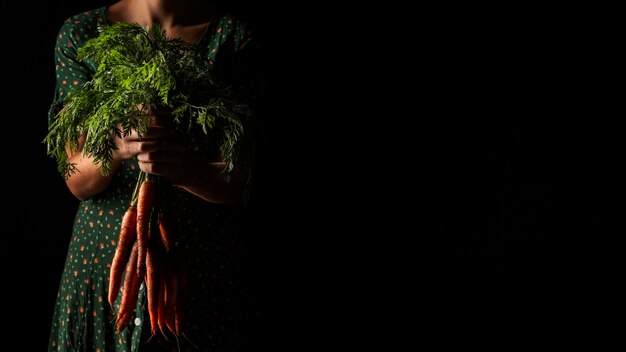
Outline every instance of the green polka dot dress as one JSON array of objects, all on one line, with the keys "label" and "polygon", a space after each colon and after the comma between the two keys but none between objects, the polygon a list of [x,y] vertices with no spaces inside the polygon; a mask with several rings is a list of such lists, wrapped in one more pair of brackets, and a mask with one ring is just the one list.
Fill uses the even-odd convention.
[{"label": "green polka dot dress", "polygon": [[[136,182],[139,168],[136,159],[129,159],[118,170],[112,183],[107,190],[80,204],[76,215],[65,266],[61,279],[51,325],[49,351],[239,351],[245,343],[247,309],[241,238],[239,236],[240,213],[238,208],[209,203],[182,190],[174,189],[171,203],[175,215],[174,228],[179,234],[189,276],[188,298],[183,328],[186,338],[174,339],[173,335],[150,337],[150,324],[145,308],[145,289],[142,285],[134,316],[127,327],[119,334],[114,328],[114,312],[107,300],[109,271],[119,232],[122,215],[127,208]],[[102,7],[76,15],[66,20],[58,34],[55,52],[57,83],[48,118],[49,124],[69,91],[87,82],[95,71],[94,63],[88,61],[80,62],[76,59],[78,48],[91,38],[97,36],[99,25],[108,24],[106,8]],[[199,45],[206,49],[206,56],[216,70],[220,71],[254,100],[253,72],[246,71],[256,47],[243,23],[228,15],[220,15],[213,20]],[[212,160],[216,158],[215,148],[206,143],[191,148],[196,157]],[[114,308],[119,306],[120,296]]]}]

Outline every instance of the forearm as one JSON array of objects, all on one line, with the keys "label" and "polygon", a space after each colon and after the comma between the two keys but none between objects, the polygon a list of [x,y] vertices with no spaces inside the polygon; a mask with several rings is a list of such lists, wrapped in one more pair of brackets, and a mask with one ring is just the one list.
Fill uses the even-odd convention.
[{"label": "forearm", "polygon": [[188,159],[184,162],[187,177],[183,177],[181,181],[176,185],[197,196],[207,201],[220,204],[227,204],[234,205],[242,202],[246,179],[245,173],[240,171],[234,171],[229,181],[226,180],[223,171],[226,165],[222,162],[207,162],[195,159]]},{"label": "forearm", "polygon": [[116,171],[123,162],[119,160],[113,160],[112,164],[111,171],[108,175],[103,176],[100,166],[94,163],[94,159],[90,157],[86,157],[77,153],[70,158],[69,162],[75,165],[76,169],[66,180],[66,184],[70,190],[72,194],[82,201],[88,200],[95,195],[105,190],[110,184]]}]

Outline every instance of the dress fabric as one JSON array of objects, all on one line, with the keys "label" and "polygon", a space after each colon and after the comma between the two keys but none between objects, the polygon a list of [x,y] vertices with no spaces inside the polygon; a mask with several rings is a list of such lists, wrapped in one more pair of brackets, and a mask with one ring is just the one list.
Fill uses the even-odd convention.
[{"label": "dress fabric", "polygon": [[[246,291],[245,258],[240,232],[241,208],[210,203],[179,189],[173,188],[170,208],[175,216],[174,229],[179,235],[189,277],[188,298],[183,329],[186,336],[177,340],[169,333],[165,338],[158,334],[151,338],[149,319],[146,310],[145,288],[142,284],[134,316],[127,327],[119,334],[115,329],[115,313],[107,301],[109,271],[119,233],[122,216],[128,207],[137,179],[139,169],[136,159],[129,159],[118,169],[110,186],[106,191],[78,204],[64,269],[60,282],[51,324],[48,351],[241,351],[245,343],[249,296]],[[49,125],[69,91],[88,82],[97,67],[91,62],[77,60],[77,50],[88,40],[98,35],[99,26],[109,24],[105,6],[72,16],[65,21],[58,33],[55,50],[56,80],[55,92],[48,116]],[[249,31],[244,23],[226,13],[214,18],[199,45],[204,46],[207,58],[214,67],[228,69],[245,62],[246,53],[252,45]],[[191,148],[198,158],[215,159],[214,148],[207,142]],[[121,298],[120,293],[114,308],[118,308]],[[237,84],[245,85],[242,79]]]}]

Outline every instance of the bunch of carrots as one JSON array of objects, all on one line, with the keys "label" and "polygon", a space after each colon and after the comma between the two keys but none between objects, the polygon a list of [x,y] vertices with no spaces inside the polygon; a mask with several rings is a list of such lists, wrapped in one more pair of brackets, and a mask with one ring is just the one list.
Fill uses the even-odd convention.
[{"label": "bunch of carrots", "polygon": [[165,328],[177,336],[182,336],[183,307],[185,292],[187,285],[187,278],[183,262],[178,250],[175,235],[167,215],[157,203],[159,192],[159,178],[140,171],[137,184],[129,206],[123,216],[115,254],[111,265],[108,302],[113,308],[120,292],[122,296],[116,318],[116,329],[121,332],[131,320],[139,294],[140,285],[145,282],[148,312],[153,336],[159,331],[165,335]]}]

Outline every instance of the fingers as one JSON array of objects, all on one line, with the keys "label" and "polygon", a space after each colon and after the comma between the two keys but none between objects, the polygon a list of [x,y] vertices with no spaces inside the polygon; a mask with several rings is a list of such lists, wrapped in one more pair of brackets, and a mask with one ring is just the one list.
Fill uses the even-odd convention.
[{"label": "fingers", "polygon": [[137,153],[150,153],[164,151],[168,151],[180,154],[180,153],[184,152],[185,147],[181,140],[177,138],[162,138],[158,139],[143,140],[136,142],[134,147],[136,148]]},{"label": "fingers", "polygon": [[180,163],[182,157],[182,153],[178,151],[168,150],[157,150],[159,151],[147,152],[137,154],[137,158],[139,162],[148,163],[167,163],[176,164]]},{"label": "fingers", "polygon": [[144,172],[150,174],[159,176],[163,176],[171,181],[176,179],[175,175],[179,173],[181,168],[179,164],[159,162],[157,163],[148,162],[144,162],[140,161],[138,164],[140,169]]},{"label": "fingers", "polygon": [[[179,164],[183,158],[185,147],[181,138],[173,137],[171,136],[152,140],[137,142],[136,147],[138,151],[136,156],[140,164]],[[149,173],[154,173],[149,170],[143,170]]]},{"label": "fingers", "polygon": [[128,159],[139,155],[143,153],[150,153],[162,150],[174,150],[183,149],[182,145],[179,146],[178,143],[173,142],[171,138],[163,137],[162,131],[147,134],[140,138],[136,133],[127,136],[116,141],[117,148],[114,152],[114,157],[116,156],[122,159]]},{"label": "fingers", "polygon": [[146,173],[164,177],[174,183],[178,182],[183,168],[184,152],[184,148],[182,143],[178,143],[171,139],[163,139],[159,140],[144,142],[140,142],[141,148],[148,151],[137,154],[138,165],[141,170]]},{"label": "fingers", "polygon": [[116,140],[117,149],[115,150],[113,155],[115,159],[125,160],[136,156],[140,160],[148,162],[169,162],[176,159],[176,154],[180,158],[185,149],[183,138],[171,128],[159,125],[151,125],[146,132],[140,135],[135,129],[131,130],[128,135],[122,136]]},{"label": "fingers", "polygon": [[[179,184],[181,181],[181,176],[187,172],[185,172],[186,168],[179,153],[175,158],[172,154],[168,155],[166,153],[151,153],[147,154],[140,154],[138,157],[143,160],[139,160],[138,165],[141,171],[150,174],[163,177],[174,184]],[[159,160],[154,162],[146,161],[150,158],[145,155],[150,155]]]}]

